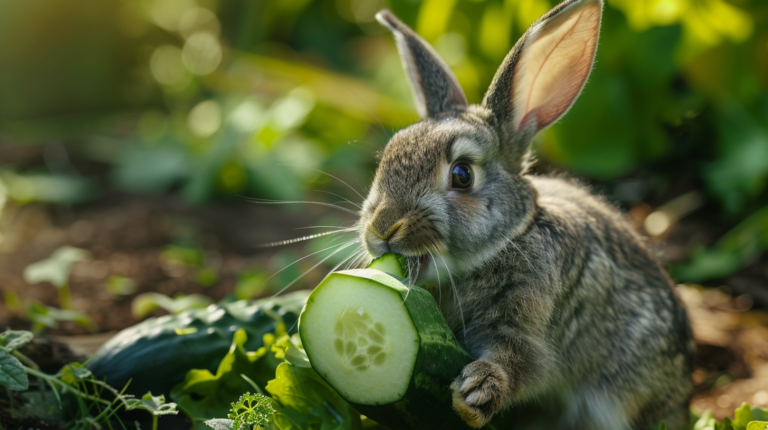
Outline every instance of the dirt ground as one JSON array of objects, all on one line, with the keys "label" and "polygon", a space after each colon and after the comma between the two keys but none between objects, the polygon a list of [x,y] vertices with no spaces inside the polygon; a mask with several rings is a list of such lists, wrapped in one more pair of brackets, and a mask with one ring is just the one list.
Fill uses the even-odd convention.
[{"label": "dirt ground", "polygon": [[[116,195],[96,202],[72,208],[34,204],[23,206],[8,204],[0,218],[0,293],[7,299],[15,293],[23,303],[36,301],[58,307],[58,294],[51,284],[28,285],[23,279],[23,270],[28,264],[45,258],[62,245],[76,246],[92,252],[92,260],[75,265],[70,280],[74,309],[87,312],[100,328],[94,335],[71,323],[47,330],[47,334],[70,345],[75,355],[91,353],[115,332],[138,322],[131,314],[131,300],[137,294],[153,291],[168,295],[199,293],[218,300],[233,290],[238,274],[257,266],[272,274],[281,268],[281,263],[273,258],[277,248],[262,248],[257,245],[309,234],[307,230],[293,230],[298,227],[315,225],[332,209],[305,207],[292,213],[278,208],[233,202],[192,209],[174,196],[159,198]],[[687,306],[698,346],[694,376],[696,391],[693,406],[701,410],[712,409],[719,418],[730,415],[743,402],[768,408],[768,313],[765,308],[768,289],[758,281],[766,278],[765,262],[758,262],[727,280],[718,289],[683,284],[676,288]],[[218,272],[218,283],[209,287],[202,286],[190,268],[169,264],[159,257],[166,244],[192,240],[204,249],[206,265]],[[664,244],[658,243],[660,253],[668,260],[679,259],[688,232],[698,229],[696,219],[677,228]],[[15,306],[0,306],[0,328],[29,328],[29,323]],[[132,278],[137,285],[134,293],[123,297],[110,293],[104,285],[112,274]],[[312,288],[326,271],[317,268],[298,283],[295,288]],[[56,356],[49,351],[37,358],[51,360],[51,367],[72,358],[72,351],[59,351]],[[308,269],[317,261],[309,258],[298,263],[301,271]],[[306,252],[300,244],[286,247],[299,257]],[[342,223],[350,218],[335,214]]]}]

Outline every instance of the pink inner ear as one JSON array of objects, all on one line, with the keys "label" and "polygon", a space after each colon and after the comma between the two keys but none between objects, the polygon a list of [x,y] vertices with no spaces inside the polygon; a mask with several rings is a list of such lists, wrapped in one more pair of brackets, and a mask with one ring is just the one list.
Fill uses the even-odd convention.
[{"label": "pink inner ear", "polygon": [[518,130],[525,127],[530,119],[537,118],[536,130],[541,130],[559,119],[570,107],[578,96],[590,73],[597,43],[601,11],[600,4],[595,3],[582,8],[565,12],[549,21],[544,23],[526,44],[514,73],[514,88],[512,94],[512,101],[514,108],[514,119]]}]

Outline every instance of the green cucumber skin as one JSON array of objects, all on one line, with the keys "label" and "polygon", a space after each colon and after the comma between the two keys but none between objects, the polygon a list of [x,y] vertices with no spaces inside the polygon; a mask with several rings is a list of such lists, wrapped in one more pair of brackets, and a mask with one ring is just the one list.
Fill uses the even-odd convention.
[{"label": "green cucumber skin", "polygon": [[[366,278],[381,283],[394,290],[405,300],[405,304],[420,338],[419,350],[407,390],[402,399],[394,403],[374,406],[357,404],[353,399],[345,399],[364,415],[393,429],[470,429],[453,409],[450,385],[464,367],[474,359],[458,342],[445,321],[433,297],[424,289],[414,285],[410,290],[394,277],[377,270],[364,269],[336,272],[330,276],[350,276]],[[307,306],[313,301],[310,296]]]},{"label": "green cucumber skin", "polygon": [[[300,291],[280,298],[254,301],[241,301],[220,305],[212,305],[207,308],[188,310],[179,314],[148,319],[119,333],[102,346],[85,366],[99,379],[106,378],[110,385],[121,388],[131,380],[127,393],[140,396],[149,391],[155,395],[164,394],[168,396],[173,386],[182,381],[189,369],[207,369],[214,372],[222,358],[229,350],[234,332],[239,328],[244,328],[249,336],[245,348],[250,351],[255,350],[262,346],[262,338],[264,334],[273,332],[282,321],[291,334],[295,331],[300,309],[305,303],[309,291]],[[176,329],[197,329],[194,333],[178,335]]]}]

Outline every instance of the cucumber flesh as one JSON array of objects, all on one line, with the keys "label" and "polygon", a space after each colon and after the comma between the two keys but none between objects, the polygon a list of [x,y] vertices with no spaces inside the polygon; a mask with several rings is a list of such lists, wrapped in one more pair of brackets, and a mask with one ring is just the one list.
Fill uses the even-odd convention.
[{"label": "cucumber flesh", "polygon": [[364,415],[393,429],[469,429],[452,407],[450,384],[466,365],[474,359],[458,342],[446,323],[433,297],[425,290],[416,286],[409,289],[401,280],[403,272],[400,258],[386,256],[382,261],[376,261],[371,267],[384,268],[388,274],[374,268],[336,272],[326,277],[311,294],[299,319],[299,330],[305,350],[312,366],[327,383]]},{"label": "cucumber flesh", "polygon": [[369,269],[376,269],[400,278],[405,278],[406,274],[404,269],[405,263],[404,257],[392,253],[388,253],[372,261],[368,268]]},{"label": "cucumber flesh", "polygon": [[312,365],[317,372],[345,398],[354,399],[357,404],[376,405],[395,402],[403,397],[407,389],[419,348],[419,337],[399,294],[391,289],[381,288],[376,281],[340,272],[331,275],[318,287],[308,303],[300,325],[301,334],[305,348],[312,351]]}]

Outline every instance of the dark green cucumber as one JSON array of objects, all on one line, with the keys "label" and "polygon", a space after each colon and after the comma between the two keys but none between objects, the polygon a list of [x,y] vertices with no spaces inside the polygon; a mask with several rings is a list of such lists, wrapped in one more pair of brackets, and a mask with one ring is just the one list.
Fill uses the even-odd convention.
[{"label": "dark green cucumber", "polygon": [[388,270],[392,276],[376,269],[350,270],[330,274],[311,294],[300,317],[299,328],[303,344],[313,368],[343,397],[365,416],[394,429],[469,429],[452,407],[450,383],[473,358],[458,342],[446,323],[433,297],[425,290],[415,286],[410,289],[398,279],[403,277],[400,261],[393,256],[386,256],[370,266]]},{"label": "dark green cucumber", "polygon": [[206,369],[214,371],[231,346],[234,332],[241,327],[247,332],[248,340],[244,347],[251,352],[261,346],[263,334],[274,332],[278,324],[284,324],[289,333],[295,332],[299,312],[307,299],[308,291],[300,291],[277,298],[252,301],[239,301],[226,304],[212,305],[205,309],[188,310],[179,314],[148,319],[119,333],[102,346],[86,365],[98,379],[106,378],[109,384],[119,388],[132,380],[127,392],[139,396],[149,391],[156,395],[163,394],[168,396],[173,386],[184,380],[185,376],[190,369]]}]

